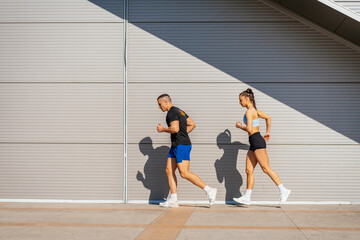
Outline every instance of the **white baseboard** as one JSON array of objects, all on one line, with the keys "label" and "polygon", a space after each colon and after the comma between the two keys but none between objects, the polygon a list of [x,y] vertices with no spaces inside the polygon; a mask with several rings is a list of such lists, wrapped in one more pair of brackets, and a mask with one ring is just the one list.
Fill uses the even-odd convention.
[{"label": "white baseboard", "polygon": [[[42,199],[0,199],[0,202],[27,203],[100,203],[98,204],[104,203],[111,204],[113,203],[122,204],[125,202],[122,200],[64,200]],[[320,205],[349,204],[360,204],[360,201],[288,201],[282,205]],[[148,201],[150,200],[131,200],[127,202],[130,204],[158,204],[161,200]],[[254,205],[278,205],[280,201],[252,201],[251,204]],[[180,204],[208,204],[208,201],[179,201]],[[216,201],[215,204],[237,204],[236,202],[232,201],[227,202],[223,201]]]},{"label": "white baseboard", "polygon": [[[288,201],[282,205],[322,205],[320,204],[325,205],[344,204],[360,204],[360,202],[340,201]],[[148,200],[131,200],[127,202],[130,204],[157,204],[163,201],[153,201],[149,202]],[[279,201],[252,201],[251,204],[254,205],[279,205]],[[178,201],[179,204],[208,204],[208,201]],[[215,204],[237,204],[236,202],[232,201],[224,202],[226,201],[216,201]]]},{"label": "white baseboard", "polygon": [[44,199],[0,199],[0,202],[5,202],[24,203],[124,203],[124,201],[122,200],[62,200]]}]

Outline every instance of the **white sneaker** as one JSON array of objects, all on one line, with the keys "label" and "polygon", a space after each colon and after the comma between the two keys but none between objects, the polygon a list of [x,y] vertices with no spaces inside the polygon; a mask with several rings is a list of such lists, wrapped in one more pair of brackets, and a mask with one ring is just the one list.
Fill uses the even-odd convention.
[{"label": "white sneaker", "polygon": [[175,208],[179,207],[178,201],[172,201],[171,198],[167,198],[169,199],[164,199],[167,201],[159,203],[160,208],[161,207],[170,208]]},{"label": "white sneaker", "polygon": [[209,206],[212,206],[214,204],[216,197],[217,193],[217,189],[216,188],[212,188],[207,194],[207,196],[209,200]]},{"label": "white sneaker", "polygon": [[291,192],[291,190],[287,189],[282,192],[280,192],[280,204],[282,204],[286,202]]},{"label": "white sneaker", "polygon": [[250,205],[250,201],[249,199],[244,196],[246,195],[242,196],[238,198],[233,198],[234,201],[241,204]]}]

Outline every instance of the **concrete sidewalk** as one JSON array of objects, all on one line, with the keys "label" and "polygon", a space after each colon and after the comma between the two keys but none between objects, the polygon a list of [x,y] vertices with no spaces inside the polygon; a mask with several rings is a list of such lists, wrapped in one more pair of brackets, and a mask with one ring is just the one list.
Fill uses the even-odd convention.
[{"label": "concrete sidewalk", "polygon": [[62,239],[81,240],[124,239],[207,239],[249,239],[253,240],[260,239],[294,240],[299,239],[360,239],[360,205],[284,205],[280,207],[273,205],[254,206],[214,205],[211,209],[201,205],[183,205],[176,209],[162,209],[156,205],[122,204],[56,204],[34,203],[0,203],[0,240],[22,239],[51,240]]}]

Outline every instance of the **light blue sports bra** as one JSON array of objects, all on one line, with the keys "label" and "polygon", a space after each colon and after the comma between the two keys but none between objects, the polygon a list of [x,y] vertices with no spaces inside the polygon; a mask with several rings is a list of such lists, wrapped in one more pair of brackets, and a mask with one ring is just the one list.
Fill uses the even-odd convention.
[{"label": "light blue sports bra", "polygon": [[[259,125],[259,118],[255,119],[253,121],[253,127],[258,127]],[[247,126],[247,119],[245,114],[244,113],[243,121]]]}]

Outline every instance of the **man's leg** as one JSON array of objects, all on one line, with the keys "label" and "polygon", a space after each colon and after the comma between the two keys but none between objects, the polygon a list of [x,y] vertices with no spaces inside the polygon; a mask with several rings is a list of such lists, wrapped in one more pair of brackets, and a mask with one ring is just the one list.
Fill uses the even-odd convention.
[{"label": "man's leg", "polygon": [[204,189],[206,185],[200,178],[200,177],[193,173],[189,171],[190,161],[186,160],[184,160],[180,163],[177,163],[177,168],[178,166],[181,177],[188,180],[194,184],[195,185],[203,189]]},{"label": "man's leg", "polygon": [[181,177],[190,181],[191,182],[195,185],[203,189],[206,193],[209,200],[209,206],[213,205],[215,201],[217,192],[217,190],[216,188],[212,188],[206,185],[200,178],[200,177],[193,173],[189,171],[190,160],[184,160],[180,163],[177,163],[177,165],[179,169]]},{"label": "man's leg", "polygon": [[177,179],[175,173],[176,167],[177,169],[176,159],[174,158],[168,158],[167,161],[166,172],[168,180],[168,182],[171,194],[177,193]]},{"label": "man's leg", "polygon": [[162,207],[167,207],[165,208],[174,207],[179,207],[177,200],[177,179],[175,173],[175,171],[177,167],[176,160],[175,158],[170,158],[170,156],[167,160],[166,173],[168,178],[168,182],[171,194],[170,195],[165,202],[161,202],[159,205]]}]

